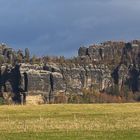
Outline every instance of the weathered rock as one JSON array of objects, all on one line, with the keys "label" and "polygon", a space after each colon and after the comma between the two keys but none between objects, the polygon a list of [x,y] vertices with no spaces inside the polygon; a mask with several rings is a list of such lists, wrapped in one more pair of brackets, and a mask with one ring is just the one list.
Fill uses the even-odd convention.
[{"label": "weathered rock", "polygon": [[78,55],[80,56],[84,56],[88,55],[88,48],[84,47],[80,47],[78,51]]},{"label": "weathered rock", "polygon": [[[74,93],[82,95],[82,89],[93,89],[99,91],[112,93],[111,92],[112,87],[116,86],[120,92],[124,87],[127,87],[129,91],[135,92],[140,90],[140,41],[134,41],[130,43],[120,42],[113,42],[109,41],[98,45],[91,45],[88,47],[80,47],[78,52],[79,56],[72,59],[58,61],[57,62],[55,58],[55,64],[52,59],[51,63],[46,62],[37,64],[22,63],[20,69],[22,80],[22,88],[25,92],[28,89],[28,95],[43,95],[47,102],[51,102],[59,93],[68,94]],[[7,48],[4,46],[0,48],[0,54],[5,58],[6,62],[12,63],[8,68],[11,70],[15,67],[13,62],[17,57],[17,53],[12,50]],[[6,69],[6,63],[1,68],[1,74],[4,74],[4,70]],[[25,86],[28,82],[28,88]],[[8,84],[5,85],[8,87]],[[132,65],[132,69],[130,68]],[[133,85],[137,84],[137,86]],[[11,89],[6,88],[9,90]]]}]

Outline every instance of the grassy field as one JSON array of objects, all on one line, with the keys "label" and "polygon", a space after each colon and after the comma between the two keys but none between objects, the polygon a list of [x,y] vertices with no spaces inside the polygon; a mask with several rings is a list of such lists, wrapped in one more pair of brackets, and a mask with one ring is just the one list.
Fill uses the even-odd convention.
[{"label": "grassy field", "polygon": [[83,105],[52,105],[30,106],[0,106],[0,140],[140,140],[140,104],[135,103],[133,104],[105,104]]}]

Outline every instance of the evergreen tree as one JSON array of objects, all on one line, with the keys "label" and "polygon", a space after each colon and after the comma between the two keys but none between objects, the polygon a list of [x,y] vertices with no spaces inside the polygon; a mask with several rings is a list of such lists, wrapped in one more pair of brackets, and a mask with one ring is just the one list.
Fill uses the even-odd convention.
[{"label": "evergreen tree", "polygon": [[30,53],[28,48],[26,48],[25,51],[25,62],[28,62],[26,63],[30,62]]}]

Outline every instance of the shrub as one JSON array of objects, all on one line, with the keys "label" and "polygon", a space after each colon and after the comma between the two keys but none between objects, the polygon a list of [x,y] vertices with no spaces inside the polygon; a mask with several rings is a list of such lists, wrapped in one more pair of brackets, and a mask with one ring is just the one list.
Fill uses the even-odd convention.
[{"label": "shrub", "polygon": [[134,94],[133,97],[135,101],[140,102],[140,92],[138,92]]},{"label": "shrub", "polygon": [[82,99],[81,95],[73,94],[74,93],[68,95],[68,103],[82,103]]},{"label": "shrub", "polygon": [[54,103],[67,103],[68,97],[63,93],[59,93],[55,95],[54,99]]},{"label": "shrub", "polygon": [[1,96],[0,99],[0,105],[4,105],[4,100]]},{"label": "shrub", "polygon": [[94,90],[90,91],[92,90],[87,89],[83,89],[83,93],[82,100],[83,98],[83,103],[118,103],[123,102],[123,100],[120,96],[112,95],[110,93],[110,95],[106,93],[100,93]]}]

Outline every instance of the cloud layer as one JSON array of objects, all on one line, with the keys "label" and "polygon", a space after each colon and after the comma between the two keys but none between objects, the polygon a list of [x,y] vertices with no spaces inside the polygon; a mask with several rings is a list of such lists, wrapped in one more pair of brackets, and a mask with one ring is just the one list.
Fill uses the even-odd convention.
[{"label": "cloud layer", "polygon": [[140,39],[140,27],[139,29],[140,21],[139,15],[140,11],[140,1],[138,0],[88,0],[26,0],[22,1],[16,0],[0,0],[0,42],[5,42],[16,49],[21,48],[23,49],[27,47],[30,49],[33,54],[40,55],[63,55],[67,57],[77,55],[77,49],[82,45],[87,45],[93,43],[99,43],[103,41],[110,40],[125,40]]}]

